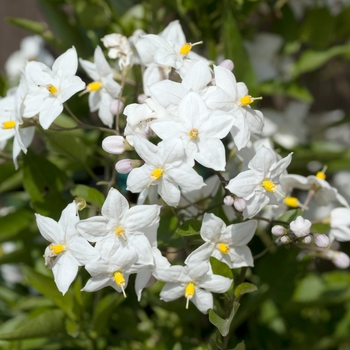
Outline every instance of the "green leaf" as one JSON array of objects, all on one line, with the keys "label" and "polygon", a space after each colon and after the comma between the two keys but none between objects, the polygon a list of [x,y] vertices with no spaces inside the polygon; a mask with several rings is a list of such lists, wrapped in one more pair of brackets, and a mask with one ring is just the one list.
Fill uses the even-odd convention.
[{"label": "green leaf", "polygon": [[86,200],[86,202],[90,203],[98,207],[99,208],[101,208],[105,200],[105,196],[98,190],[92,187],[91,187],[84,185],[77,185],[72,188],[70,192],[71,192],[72,196],[80,197]]},{"label": "green leaf", "polygon": [[234,304],[230,314],[228,318],[227,319],[223,319],[219,316],[211,309],[209,311],[209,320],[219,331],[222,336],[227,336],[229,333],[231,323],[238,309],[240,304],[238,302],[234,302]]},{"label": "green leaf", "polygon": [[214,257],[210,257],[210,263],[214,274],[217,274],[228,278],[233,279],[233,276],[232,271],[226,263],[220,261]]},{"label": "green leaf", "polygon": [[228,350],[246,350],[245,344],[243,340],[241,343],[240,341],[239,345],[238,343],[235,348],[231,349]]},{"label": "green leaf", "polygon": [[28,262],[27,263],[32,259],[28,253],[28,248],[24,247],[26,248],[22,248],[9,253],[4,253],[1,255],[0,256],[0,265],[4,264]]},{"label": "green leaf", "polygon": [[65,322],[65,327],[66,331],[70,336],[74,338],[78,337],[79,333],[80,333],[80,329],[79,324],[74,321],[70,319],[66,319]]},{"label": "green leaf", "polygon": [[295,209],[289,210],[282,215],[282,216],[277,219],[278,221],[282,221],[288,223],[289,223],[295,220],[298,216],[302,216],[303,214],[302,210],[299,208],[297,209]]},{"label": "green leaf", "polygon": [[235,292],[234,293],[236,298],[238,298],[245,294],[253,292],[257,290],[257,287],[253,284],[246,282],[244,282],[240,284],[235,288]]},{"label": "green leaf", "polygon": [[76,3],[75,7],[80,25],[87,29],[95,29],[105,27],[110,23],[111,19],[111,14],[107,6],[105,6],[104,2],[99,2],[95,3],[89,2],[85,0],[81,0]]},{"label": "green leaf", "polygon": [[61,292],[57,288],[56,284],[52,278],[45,276],[39,273],[31,268],[27,266],[23,266],[22,269],[30,284],[32,286],[45,296],[51,300],[63,311],[72,319],[74,320],[76,317],[73,312],[73,303],[74,303],[72,295],[68,292],[63,296]]},{"label": "green leaf", "polygon": [[22,181],[22,173],[21,169],[17,170],[17,172],[12,161],[10,161],[0,165],[0,193],[13,190],[19,188],[17,187],[21,187]]},{"label": "green leaf", "polygon": [[49,310],[38,315],[34,317],[28,317],[24,319],[11,331],[0,331],[0,340],[15,340],[28,339],[40,337],[51,337],[65,330],[64,323],[64,313],[60,310]]},{"label": "green leaf", "polygon": [[196,235],[200,234],[200,231],[202,223],[201,221],[195,219],[191,219],[186,221],[181,225],[181,226],[177,228],[176,233],[182,236],[189,236]]}]

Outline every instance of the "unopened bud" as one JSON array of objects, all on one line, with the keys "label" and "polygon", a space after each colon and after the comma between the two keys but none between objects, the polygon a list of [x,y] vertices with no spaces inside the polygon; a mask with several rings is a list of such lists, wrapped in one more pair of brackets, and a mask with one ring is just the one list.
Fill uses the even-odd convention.
[{"label": "unopened bud", "polygon": [[113,154],[121,154],[126,150],[130,149],[130,146],[125,139],[121,136],[116,135],[114,136],[109,136],[105,138],[102,142],[102,148],[107,152]]},{"label": "unopened bud", "polygon": [[85,199],[80,197],[76,197],[74,201],[75,201],[76,205],[76,209],[79,211],[83,210],[86,206],[86,201]]},{"label": "unopened bud", "polygon": [[287,233],[287,229],[280,225],[276,225],[272,227],[271,232],[273,235],[278,236],[282,236],[286,234]]},{"label": "unopened bud", "polygon": [[144,94],[139,94],[141,95],[138,95],[137,99],[138,103],[142,104],[145,103],[145,102],[148,97],[148,96]]},{"label": "unopened bud", "polygon": [[315,234],[314,237],[314,241],[317,246],[321,248],[327,248],[329,246],[330,242],[330,241],[327,235],[323,234]]},{"label": "unopened bud", "polygon": [[281,243],[286,244],[290,243],[291,241],[290,237],[285,235],[280,238]]},{"label": "unopened bud", "polygon": [[308,235],[304,237],[302,241],[304,244],[310,244],[312,241],[312,236],[310,235]]},{"label": "unopened bud", "polygon": [[110,104],[110,112],[114,115],[118,115],[123,111],[124,107],[124,103],[121,101],[117,99],[114,99]]},{"label": "unopened bud", "polygon": [[298,216],[295,220],[290,223],[290,228],[297,237],[303,237],[309,234],[310,233],[311,223],[309,220],[305,219],[301,216]]},{"label": "unopened bud", "polygon": [[125,159],[118,161],[115,166],[116,171],[121,174],[125,174],[129,173],[132,169],[136,168],[142,165],[142,161],[140,160]]},{"label": "unopened bud", "polygon": [[237,198],[234,202],[234,206],[237,211],[241,212],[245,209],[247,205],[245,199],[241,198]]},{"label": "unopened bud", "polygon": [[327,254],[327,256],[334,264],[336,267],[344,269],[350,266],[350,259],[348,255],[342,252],[336,251],[329,251]]},{"label": "unopened bud", "polygon": [[232,206],[234,203],[234,198],[232,196],[228,195],[229,196],[225,196],[223,201],[224,205],[228,206]]},{"label": "unopened bud", "polygon": [[229,70],[230,71],[232,71],[234,67],[234,64],[232,60],[226,59],[220,63],[219,66],[220,66]]}]

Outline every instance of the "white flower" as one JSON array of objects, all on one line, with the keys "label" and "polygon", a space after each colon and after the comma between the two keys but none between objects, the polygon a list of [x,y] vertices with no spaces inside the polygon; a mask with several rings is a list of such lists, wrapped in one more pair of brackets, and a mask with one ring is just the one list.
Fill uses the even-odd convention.
[{"label": "white flower", "polygon": [[105,58],[101,48],[97,46],[94,53],[94,63],[86,60],[80,59],[80,63],[84,69],[93,81],[87,85],[85,92],[89,92],[89,107],[91,112],[98,111],[98,115],[103,123],[111,128],[114,120],[114,116],[110,109],[110,106],[113,101],[119,97],[121,87],[113,78],[113,71]]},{"label": "white flower", "polygon": [[277,161],[277,157],[274,151],[263,146],[257,152],[248,165],[249,170],[242,172],[232,179],[226,187],[232,193],[245,199],[247,203],[247,206],[243,212],[245,218],[250,218],[257,214],[266,204],[278,204],[281,200],[283,196],[278,192],[278,183],[280,175],[285,171],[291,161],[292,152],[286,157]]},{"label": "white flower", "polygon": [[180,266],[172,266],[168,268],[158,269],[154,270],[154,276],[161,281],[167,282],[164,286],[160,294],[160,299],[169,302],[184,296],[186,299],[186,309],[189,305],[189,301],[192,301],[202,313],[207,313],[209,309],[213,309],[213,297],[211,292],[218,293],[224,293],[229,289],[232,283],[231,279],[218,275],[214,275],[211,271],[210,266],[208,262],[201,262],[201,263],[188,265],[184,267]]},{"label": "white flower", "polygon": [[80,236],[75,228],[76,223],[80,220],[77,213],[75,202],[73,202],[64,209],[58,222],[54,221],[53,219],[36,214],[36,221],[41,234],[47,240],[52,243],[45,249],[45,263],[46,267],[51,268],[53,272],[56,285],[61,292],[65,294],[76,276],[78,271],[78,267],[88,263],[99,258],[99,254],[96,249],[89,244],[85,239]]},{"label": "white flower", "polygon": [[330,225],[331,229],[329,234],[332,242],[334,239],[340,242],[349,241],[350,241],[350,208],[336,208],[331,211],[330,216]]},{"label": "white flower", "polygon": [[44,129],[48,129],[54,120],[59,116],[63,109],[63,103],[69,99],[73,95],[77,92],[85,88],[85,84],[76,74],[78,63],[76,50],[73,46],[56,59],[52,66],[52,70],[44,64],[32,61],[27,64],[25,70],[29,90],[24,103],[24,117],[32,117],[39,114],[39,120],[40,124]]},{"label": "white flower", "polygon": [[185,261],[186,264],[194,264],[203,261],[207,261],[211,255],[212,256],[221,261],[226,263],[231,269],[246,266],[254,266],[253,258],[250,250],[247,246],[247,244],[253,237],[257,227],[257,221],[253,220],[241,223],[234,224],[226,227],[225,223],[218,217],[213,214],[206,213],[204,216],[200,234],[205,243],[190,254]]},{"label": "white flower", "polygon": [[309,220],[305,219],[301,216],[298,216],[295,220],[290,223],[290,228],[293,232],[298,238],[307,236],[310,233],[311,223]]},{"label": "white flower", "polygon": [[134,137],[134,145],[135,149],[139,155],[145,162],[144,166],[132,170],[127,179],[127,190],[137,193],[142,191],[150,186],[158,186],[158,193],[167,204],[171,206],[177,206],[180,199],[180,189],[185,193],[200,188],[205,185],[201,176],[185,162],[185,158],[182,140],[174,138],[160,142],[157,147],[150,142],[140,137]]}]

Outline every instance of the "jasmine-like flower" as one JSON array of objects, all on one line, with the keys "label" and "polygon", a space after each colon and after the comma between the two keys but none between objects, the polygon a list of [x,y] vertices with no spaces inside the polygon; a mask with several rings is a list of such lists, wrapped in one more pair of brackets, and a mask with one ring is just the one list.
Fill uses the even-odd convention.
[{"label": "jasmine-like flower", "polygon": [[298,238],[304,237],[308,235],[310,233],[311,223],[309,220],[305,219],[302,216],[298,216],[295,220],[290,223],[290,228],[293,232]]}]

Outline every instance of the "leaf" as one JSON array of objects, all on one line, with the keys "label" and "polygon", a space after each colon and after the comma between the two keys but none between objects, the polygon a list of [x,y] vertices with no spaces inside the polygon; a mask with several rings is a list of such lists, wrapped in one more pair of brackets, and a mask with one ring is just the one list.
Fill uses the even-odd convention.
[{"label": "leaf", "polygon": [[246,282],[244,282],[240,284],[235,288],[235,292],[234,293],[236,298],[238,298],[245,294],[253,292],[257,290],[257,287],[253,284]]},{"label": "leaf", "polygon": [[68,319],[66,319],[65,322],[65,327],[66,331],[70,336],[74,338],[78,337],[79,333],[80,333],[80,329],[79,324],[78,325],[75,321]]},{"label": "leaf", "polygon": [[40,337],[51,337],[58,333],[64,331],[64,313],[60,310],[50,310],[42,313],[32,318],[28,317],[22,321],[15,327],[13,331],[0,331],[0,340],[15,340],[28,339]]},{"label": "leaf", "polygon": [[288,223],[289,223],[295,220],[298,216],[302,216],[303,214],[302,210],[299,208],[297,209],[295,209],[289,210],[282,215],[282,216],[277,219],[277,221],[282,221]]},{"label": "leaf", "polygon": [[233,279],[233,276],[232,271],[226,263],[220,261],[214,257],[210,257],[210,263],[214,274],[217,274],[228,278]]},{"label": "leaf", "polygon": [[185,221],[181,226],[177,228],[176,233],[182,236],[190,236],[200,234],[200,231],[202,223],[201,221],[195,219],[192,219]]},{"label": "leaf", "polygon": [[22,173],[21,169],[20,169],[16,171],[14,165],[12,161],[10,162],[11,161],[1,164],[0,169],[0,193],[1,193],[16,189],[16,188],[21,187],[22,181]]},{"label": "leaf", "polygon": [[14,251],[9,253],[3,253],[0,257],[0,265],[5,264],[17,263],[22,262],[30,262],[31,258],[29,254],[28,253],[28,248],[26,247]]},{"label": "leaf", "polygon": [[242,342],[238,343],[240,344],[237,344],[235,348],[229,350],[246,350],[245,344],[243,340]]},{"label": "leaf", "polygon": [[76,3],[75,7],[80,25],[87,29],[95,29],[105,27],[110,24],[111,18],[111,14],[107,6],[105,6],[104,2],[95,2],[97,3],[88,2],[85,0],[81,0]]},{"label": "leaf", "polygon": [[56,285],[53,279],[49,277],[43,275],[39,273],[31,268],[27,266],[23,266],[22,269],[30,284],[32,286],[45,296],[50,299],[63,311],[72,319],[77,319],[73,312],[73,300],[72,296],[69,292],[64,295],[58,290]]},{"label": "leaf", "polygon": [[72,196],[80,197],[86,200],[86,202],[90,203],[98,207],[99,208],[101,208],[105,200],[105,196],[98,190],[92,187],[91,187],[84,185],[77,185],[72,188],[70,192],[71,192]]},{"label": "leaf", "polygon": [[234,302],[234,304],[230,314],[228,318],[227,319],[223,319],[219,316],[211,309],[209,309],[209,320],[219,331],[222,336],[227,336],[229,333],[231,323],[238,309],[240,304],[238,302]]}]

